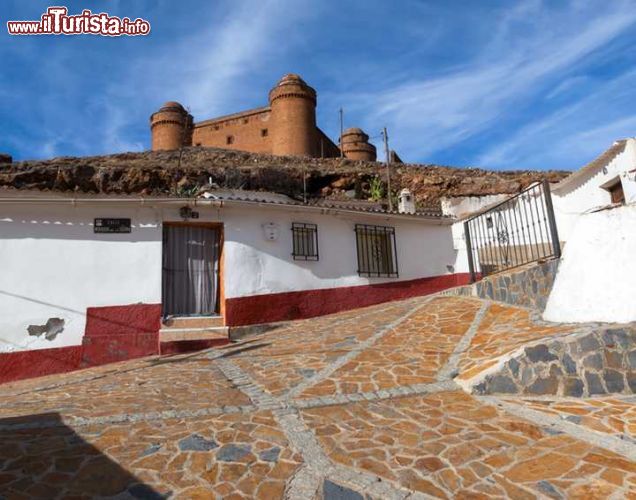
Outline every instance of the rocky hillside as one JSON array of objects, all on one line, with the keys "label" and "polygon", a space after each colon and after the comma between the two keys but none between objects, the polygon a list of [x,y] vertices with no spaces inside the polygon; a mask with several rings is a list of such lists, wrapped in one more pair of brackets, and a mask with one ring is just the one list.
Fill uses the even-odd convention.
[{"label": "rocky hillside", "polygon": [[[302,199],[304,190],[310,202],[321,199],[380,199],[386,195],[386,168],[382,163],[354,161],[339,158],[327,159],[312,159],[254,154],[211,148],[192,147],[179,151],[130,153],[90,157],[62,157],[44,161],[26,161],[0,165],[0,189],[30,189],[55,191],[112,194],[134,194],[152,196],[195,196],[199,190],[212,187],[269,191],[286,194],[296,199]],[[391,184],[393,195],[406,186],[414,193],[419,207],[438,207],[440,197],[514,193],[533,182],[545,178],[555,183],[569,173],[561,171],[490,171],[474,168],[457,168],[432,165],[396,164],[391,166]]]}]

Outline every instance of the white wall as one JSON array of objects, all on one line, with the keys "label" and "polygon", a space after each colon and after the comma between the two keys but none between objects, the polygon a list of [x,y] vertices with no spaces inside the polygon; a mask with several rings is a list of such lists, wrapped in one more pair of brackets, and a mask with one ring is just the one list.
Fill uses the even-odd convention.
[{"label": "white wall", "polygon": [[[613,179],[620,178],[625,196],[626,204],[636,203],[636,139],[630,137],[627,141],[624,151],[616,156],[607,166],[594,174],[565,184],[561,187],[552,186],[552,198],[560,241],[567,241],[572,230],[580,215],[610,204],[611,198],[609,192],[601,187]],[[441,205],[444,214],[464,218],[486,207],[502,201],[511,197],[511,195],[489,195],[487,196],[473,196],[449,198],[442,199]],[[538,241],[547,241],[546,236],[537,237]],[[459,235],[458,229],[455,236]],[[510,217],[507,212],[505,216]]]},{"label": "white wall", "polygon": [[620,322],[636,321],[636,206],[632,205],[597,212],[581,216],[572,230],[544,314],[545,320],[563,322],[585,322],[589,321]]},{"label": "white wall", "polygon": [[636,183],[634,179],[634,173],[628,174],[631,169],[636,169],[636,140],[628,139],[624,151],[616,156],[605,168],[590,176],[566,184],[553,190],[553,200],[560,237],[563,241],[567,241],[573,228],[577,223],[579,215],[611,203],[611,197],[608,191],[600,187],[618,176],[623,186],[626,203],[636,203]]},{"label": "white wall", "polygon": [[[510,266],[552,255],[552,249],[550,245],[551,237],[549,229],[546,204],[541,187],[538,186],[508,203],[501,204],[502,200],[508,200],[513,195],[501,195],[477,197],[457,198],[444,200],[445,212],[469,219],[469,215],[489,207],[493,208],[499,204],[498,210],[477,221],[470,223],[472,247],[482,249],[473,255],[476,273],[481,271],[480,257],[483,257],[484,264],[490,264],[503,258],[505,251],[500,253],[498,247],[506,247]],[[458,251],[456,269],[460,272],[466,272],[468,268],[467,254],[464,230],[464,220],[453,224],[453,235],[455,247]],[[499,231],[504,228],[507,230],[508,241],[503,243],[499,239]],[[491,226],[487,222],[486,217],[491,217]]]},{"label": "white wall", "polygon": [[441,200],[441,208],[444,215],[454,216],[458,218],[463,218],[482,209],[487,206],[502,202],[511,197],[513,195],[505,194],[494,194],[496,195],[474,196],[470,196],[443,198]]},{"label": "white wall", "polygon": [[[456,258],[450,226],[358,215],[323,215],[304,211],[278,210],[263,208],[225,208],[219,209],[199,209],[201,221],[223,222],[225,234],[224,253],[225,263],[225,297],[229,298],[253,295],[360,285],[414,279],[424,277],[451,274]],[[395,226],[399,278],[369,278],[357,276],[356,239],[354,229],[356,223]],[[315,223],[318,227],[319,261],[293,261],[291,222]],[[262,226],[271,222],[277,224],[280,230],[277,241],[266,241]],[[163,211],[165,220],[179,220],[177,209]]]},{"label": "white wall", "polygon": [[[150,209],[120,209],[113,207],[94,208],[44,205],[33,206],[17,205],[10,207],[4,204],[0,218],[0,352],[24,349],[38,349],[81,344],[85,326],[86,307],[138,303],[161,303],[161,231],[156,214]],[[92,225],[94,217],[132,217],[134,226],[130,234],[94,234]],[[44,325],[49,318],[62,318],[65,322],[64,329],[53,341],[27,335],[28,325]]]},{"label": "white wall", "polygon": [[[0,352],[58,347],[81,344],[86,321],[86,307],[161,302],[161,285],[162,221],[181,221],[177,207],[155,208],[136,205],[119,206],[111,203],[106,205],[35,205],[17,204],[13,206],[3,205],[0,220]],[[462,272],[453,268],[457,258],[450,226],[361,215],[342,216],[255,207],[228,207],[218,208],[199,206],[200,219],[192,222],[220,222],[224,224],[225,298],[397,281]],[[396,235],[399,278],[368,278],[358,276],[354,223],[394,226]],[[320,261],[293,261],[291,222],[314,223],[318,225]],[[133,228],[131,234],[94,234],[92,224],[95,217],[124,217],[132,219]],[[52,341],[27,335],[28,325],[44,325],[50,317],[65,320],[64,330]],[[270,222],[278,223],[281,232],[277,241],[265,241],[262,225]]]}]

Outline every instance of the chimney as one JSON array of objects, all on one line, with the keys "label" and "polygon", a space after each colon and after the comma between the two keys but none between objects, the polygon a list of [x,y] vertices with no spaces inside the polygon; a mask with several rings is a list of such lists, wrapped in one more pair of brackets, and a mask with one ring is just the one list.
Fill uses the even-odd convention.
[{"label": "chimney", "polygon": [[414,199],[412,193],[407,189],[405,188],[400,191],[399,198],[398,209],[399,213],[415,214],[416,212],[415,204]]}]

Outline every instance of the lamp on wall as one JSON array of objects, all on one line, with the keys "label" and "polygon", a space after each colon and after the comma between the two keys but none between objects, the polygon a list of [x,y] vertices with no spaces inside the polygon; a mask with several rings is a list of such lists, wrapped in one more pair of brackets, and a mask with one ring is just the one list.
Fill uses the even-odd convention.
[{"label": "lamp on wall", "polygon": [[193,211],[191,207],[188,206],[184,206],[179,209],[179,213],[181,217],[185,221],[189,219],[198,219],[199,217],[199,213],[195,211]]}]

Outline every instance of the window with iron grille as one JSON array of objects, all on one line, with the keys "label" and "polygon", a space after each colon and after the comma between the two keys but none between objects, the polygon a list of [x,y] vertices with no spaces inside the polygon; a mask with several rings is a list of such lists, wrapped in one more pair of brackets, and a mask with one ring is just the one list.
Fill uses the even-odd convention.
[{"label": "window with iron grille", "polygon": [[317,233],[317,225],[313,224],[299,223],[292,223],[293,249],[292,257],[296,260],[310,260],[315,261],[319,260]]},{"label": "window with iron grille", "polygon": [[398,268],[395,235],[395,231],[393,227],[380,226],[360,224],[356,224],[355,228],[358,263],[358,275],[366,277],[398,277]]}]

